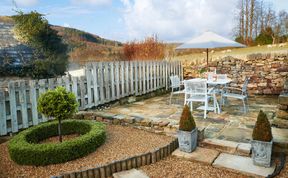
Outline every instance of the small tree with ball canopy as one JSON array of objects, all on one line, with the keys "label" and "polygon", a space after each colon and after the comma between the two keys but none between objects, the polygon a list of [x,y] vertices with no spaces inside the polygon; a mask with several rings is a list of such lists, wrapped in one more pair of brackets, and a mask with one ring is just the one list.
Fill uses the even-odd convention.
[{"label": "small tree with ball canopy", "polygon": [[73,114],[77,112],[78,104],[75,95],[71,92],[65,91],[67,90],[63,87],[58,87],[54,90],[49,90],[41,95],[38,100],[38,111],[44,115],[48,117],[53,117],[57,119],[58,119],[58,127],[59,141],[62,142],[61,127],[61,120],[71,117]]}]

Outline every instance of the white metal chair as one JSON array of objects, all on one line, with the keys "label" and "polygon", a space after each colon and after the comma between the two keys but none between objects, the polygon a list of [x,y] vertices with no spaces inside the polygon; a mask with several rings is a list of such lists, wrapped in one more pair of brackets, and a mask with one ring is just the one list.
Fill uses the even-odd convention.
[{"label": "white metal chair", "polygon": [[176,75],[172,76],[170,76],[171,86],[171,91],[172,89],[170,96],[170,105],[171,103],[171,102],[173,94],[180,94],[184,93],[184,90],[181,90],[181,86],[183,86],[183,85],[180,80],[180,78]]},{"label": "white metal chair", "polygon": [[243,103],[243,109],[244,113],[247,113],[249,107],[248,106],[248,95],[247,88],[250,78],[248,77],[246,77],[243,84],[242,89],[241,88],[229,87],[224,87],[223,90],[221,97],[221,105],[224,104],[225,104],[224,99],[225,98],[229,98],[241,99]]},{"label": "white metal chair", "polygon": [[204,103],[204,106],[201,106],[196,109],[199,109],[204,110],[204,116],[205,120],[207,116],[207,111],[212,111],[216,112],[216,105],[215,94],[213,99],[214,101],[214,105],[213,107],[209,107],[208,103],[212,93],[213,89],[214,88],[209,89],[209,91],[207,91],[207,80],[205,79],[194,79],[185,81],[184,82],[185,97],[184,104],[190,104],[191,111],[193,111],[193,102],[199,102]]}]

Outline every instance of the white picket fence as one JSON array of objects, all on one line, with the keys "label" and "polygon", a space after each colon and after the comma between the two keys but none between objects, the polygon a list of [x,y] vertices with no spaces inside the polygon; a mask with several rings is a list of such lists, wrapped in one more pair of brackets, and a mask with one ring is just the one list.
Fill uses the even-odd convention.
[{"label": "white picket fence", "polygon": [[170,85],[169,76],[173,74],[179,75],[182,80],[183,78],[183,71],[181,62],[177,61],[170,62],[164,61],[122,61],[118,62],[100,62],[88,64],[86,65],[85,76],[77,77],[66,77],[24,81],[16,81],[10,82],[8,88],[4,89],[0,89],[0,135],[6,135],[10,133],[15,133],[24,128],[43,122],[45,122],[50,119],[38,113],[37,108],[37,100],[40,94],[45,92],[49,89],[53,89],[58,86],[62,86],[75,94],[79,103],[79,110],[82,110],[110,102],[124,97],[136,95],[142,95],[156,90],[162,88],[168,89]]}]

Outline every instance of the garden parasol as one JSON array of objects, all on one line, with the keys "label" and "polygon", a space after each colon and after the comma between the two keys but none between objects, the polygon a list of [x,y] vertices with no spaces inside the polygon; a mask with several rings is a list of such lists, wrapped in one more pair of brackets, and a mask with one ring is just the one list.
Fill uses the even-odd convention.
[{"label": "garden parasol", "polygon": [[205,32],[199,36],[194,38],[191,40],[177,47],[176,50],[185,49],[206,49],[207,57],[207,70],[208,68],[208,49],[214,48],[231,47],[245,47],[245,45],[238,43],[234,41],[221,36],[213,32],[208,31],[206,32]]}]

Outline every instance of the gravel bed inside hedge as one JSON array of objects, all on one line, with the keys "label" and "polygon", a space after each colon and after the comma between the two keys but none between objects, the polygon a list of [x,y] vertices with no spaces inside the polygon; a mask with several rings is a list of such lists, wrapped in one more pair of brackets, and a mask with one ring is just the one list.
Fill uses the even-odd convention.
[{"label": "gravel bed inside hedge", "polygon": [[212,167],[211,165],[205,164],[198,162],[193,162],[173,157],[174,156],[172,156],[167,157],[167,158],[156,163],[151,165],[147,165],[140,168],[142,170],[150,177],[154,177],[154,178],[158,177],[173,178],[179,177],[184,178],[209,178],[207,177],[216,178],[248,178],[248,176],[243,175],[229,171],[217,168]]},{"label": "gravel bed inside hedge", "polygon": [[18,165],[10,159],[7,146],[7,142],[0,145],[0,177],[49,177],[53,175],[58,175],[65,172],[71,172],[79,170],[83,170],[101,165],[117,160],[123,159],[135,155],[148,152],[165,145],[171,142],[173,138],[144,131],[128,127],[113,125],[108,125],[106,129],[107,138],[105,143],[101,146],[94,152],[84,157],[71,161],[64,163],[45,166],[24,166]]},{"label": "gravel bed inside hedge", "polygon": [[[53,136],[55,137],[51,137],[47,139],[43,140],[39,142],[40,144],[51,143],[60,143],[59,140],[59,136]],[[78,137],[81,135],[77,134],[70,134],[68,135],[62,135],[62,139],[63,143],[64,141],[68,141]]]}]

